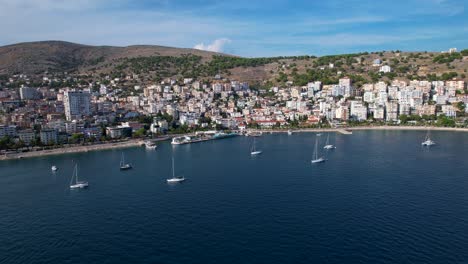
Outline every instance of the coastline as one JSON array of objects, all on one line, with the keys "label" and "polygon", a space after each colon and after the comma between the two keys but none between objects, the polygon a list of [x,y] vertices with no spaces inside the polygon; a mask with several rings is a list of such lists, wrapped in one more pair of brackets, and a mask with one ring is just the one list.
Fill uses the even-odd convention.
[{"label": "coastline", "polygon": [[[96,151],[114,149],[136,147],[144,145],[145,139],[131,139],[127,141],[84,146],[77,146],[60,148],[27,152],[11,153],[0,155],[0,161],[9,160],[55,155],[89,152],[90,151]],[[312,128],[290,129],[294,133],[321,132],[332,132],[346,134],[352,134],[352,131],[373,130],[398,130],[421,131],[425,131],[429,129],[433,131],[468,132],[468,128],[433,127],[421,126],[364,126],[360,127],[325,128]],[[247,129],[246,132],[281,133],[287,133],[289,129],[275,129],[269,130],[251,129]],[[193,135],[193,133],[184,134],[170,135],[152,140],[156,141],[164,141],[172,138],[173,137],[187,135]]]},{"label": "coastline", "polygon": [[[28,158],[38,157],[43,156],[60,155],[65,154],[80,153],[92,151],[96,151],[114,149],[126,148],[143,146],[145,140],[141,139],[131,139],[127,141],[110,143],[81,146],[66,147],[53,149],[25,152],[11,153],[5,154],[0,156],[0,161],[9,160]],[[155,139],[152,141],[162,141],[167,140],[171,137],[165,137],[163,138]]]},{"label": "coastline", "polygon": [[262,132],[266,133],[270,132],[275,133],[287,133],[289,129],[292,133],[300,132],[334,132],[341,133],[344,131],[349,131],[372,130],[401,130],[424,131],[428,130],[437,131],[441,131],[464,132],[468,132],[468,128],[458,128],[444,127],[422,126],[357,126],[355,127],[328,128],[310,128],[288,129],[273,129],[269,130],[265,129],[247,129],[247,132]]}]

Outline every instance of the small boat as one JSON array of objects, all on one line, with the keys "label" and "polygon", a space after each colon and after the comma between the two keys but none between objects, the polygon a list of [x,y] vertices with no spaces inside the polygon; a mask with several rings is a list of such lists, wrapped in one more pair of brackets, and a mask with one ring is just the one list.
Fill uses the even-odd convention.
[{"label": "small boat", "polygon": [[294,133],[290,130],[287,131],[288,135],[292,135]]},{"label": "small boat", "polygon": [[151,141],[146,141],[145,144],[145,148],[148,150],[155,150],[157,147],[156,143]]},{"label": "small boat", "polygon": [[128,163],[125,163],[124,153],[122,151],[122,154],[120,164],[120,170],[127,170],[132,169],[132,165]]},{"label": "small boat", "polygon": [[264,133],[260,132],[250,132],[246,134],[246,136],[257,137],[263,136],[261,135]]},{"label": "small boat", "polygon": [[321,136],[323,134],[321,133],[317,133],[316,136]]},{"label": "small boat", "polygon": [[258,155],[262,153],[262,151],[256,149],[256,141],[254,137],[253,142],[253,144],[251,150],[251,155],[254,156]]},{"label": "small boat", "polygon": [[57,166],[53,165],[51,168],[52,171],[55,172],[58,170]]},{"label": "small boat", "polygon": [[318,150],[318,138],[316,137],[315,147],[314,149],[314,153],[312,158],[311,163],[319,163],[327,161],[322,157],[319,157]]},{"label": "small boat", "polygon": [[87,188],[89,185],[87,181],[79,181],[78,178],[78,168],[76,163],[74,170],[74,172],[71,179],[70,184],[70,189],[80,189]]},{"label": "small boat", "polygon": [[436,143],[430,139],[430,131],[429,129],[426,135],[425,140],[420,144],[423,146],[427,146],[429,147],[435,145]]},{"label": "small boat", "polygon": [[182,176],[175,176],[175,170],[174,161],[174,157],[172,157],[172,178],[166,179],[167,183],[179,183],[185,181],[185,178]]},{"label": "small boat", "polygon": [[329,133],[327,133],[327,139],[324,147],[323,148],[328,150],[330,149],[334,149],[337,148],[333,145],[329,143]]}]

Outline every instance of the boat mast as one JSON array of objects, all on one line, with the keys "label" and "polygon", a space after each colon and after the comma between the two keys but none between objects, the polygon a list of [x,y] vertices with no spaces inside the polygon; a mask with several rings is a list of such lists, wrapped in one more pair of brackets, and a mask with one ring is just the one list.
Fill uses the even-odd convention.
[{"label": "boat mast", "polygon": [[173,178],[175,178],[175,174],[174,163],[174,157],[172,157],[172,170]]},{"label": "boat mast", "polygon": [[76,183],[78,183],[78,168],[76,163],[75,167],[76,165],[75,169],[76,167]]},{"label": "boat mast", "polygon": [[314,155],[313,159],[315,160],[318,159],[318,137],[316,137],[316,139],[314,151]]}]

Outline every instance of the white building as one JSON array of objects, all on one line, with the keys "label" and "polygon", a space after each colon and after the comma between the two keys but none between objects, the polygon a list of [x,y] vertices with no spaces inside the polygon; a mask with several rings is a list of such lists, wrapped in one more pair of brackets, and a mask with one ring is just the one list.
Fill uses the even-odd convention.
[{"label": "white building", "polygon": [[69,122],[74,119],[81,119],[82,116],[91,115],[90,108],[90,99],[91,95],[87,92],[77,91],[66,91],[64,94],[64,105],[66,118]]},{"label": "white building", "polygon": [[365,106],[362,102],[358,101],[351,101],[351,106],[350,113],[351,117],[356,119],[360,121],[367,120],[367,106]]},{"label": "white building", "polygon": [[387,65],[383,65],[385,66],[381,66],[379,70],[379,72],[387,73],[391,72],[391,67]]}]

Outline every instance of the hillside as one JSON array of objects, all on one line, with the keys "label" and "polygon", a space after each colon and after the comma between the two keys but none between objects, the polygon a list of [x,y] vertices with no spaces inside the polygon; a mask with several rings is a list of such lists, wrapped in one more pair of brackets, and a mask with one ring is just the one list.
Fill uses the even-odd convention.
[{"label": "hillside", "polygon": [[154,46],[142,45],[123,47],[101,46],[92,46],[60,41],[41,41],[15,44],[0,47],[0,74],[8,74],[19,73],[32,74],[41,73],[45,71],[56,72],[70,71],[75,72],[88,72],[98,69],[109,70],[117,64],[114,62],[126,58],[131,58],[157,56],[163,56],[178,57],[187,54],[191,54],[202,57],[203,60],[210,59],[215,53],[192,49],[175,48],[160,46]]},{"label": "hillside", "polygon": [[[261,86],[283,85],[288,81],[293,81],[295,85],[304,85],[310,81],[321,81],[325,84],[337,83],[339,78],[345,76],[350,76],[356,83],[375,82],[379,80],[389,81],[396,78],[406,80],[418,79],[439,80],[447,80],[455,77],[467,80],[468,58],[468,50],[452,54],[435,52],[408,52],[394,51],[338,55],[317,57],[313,56],[262,58],[242,58],[229,55],[198,50],[155,46],[131,46],[127,47],[91,46],[59,41],[46,41],[40,42],[22,43],[0,47],[0,75],[22,73],[30,75],[41,74],[46,71],[50,72],[65,72],[90,75],[109,74],[113,76],[122,76],[128,74],[139,74],[143,80],[155,80],[168,77],[181,77],[212,78],[216,73],[228,78],[255,83]],[[380,59],[383,65],[391,66],[392,72],[383,74],[378,72],[380,67],[372,65],[375,59]]]}]

